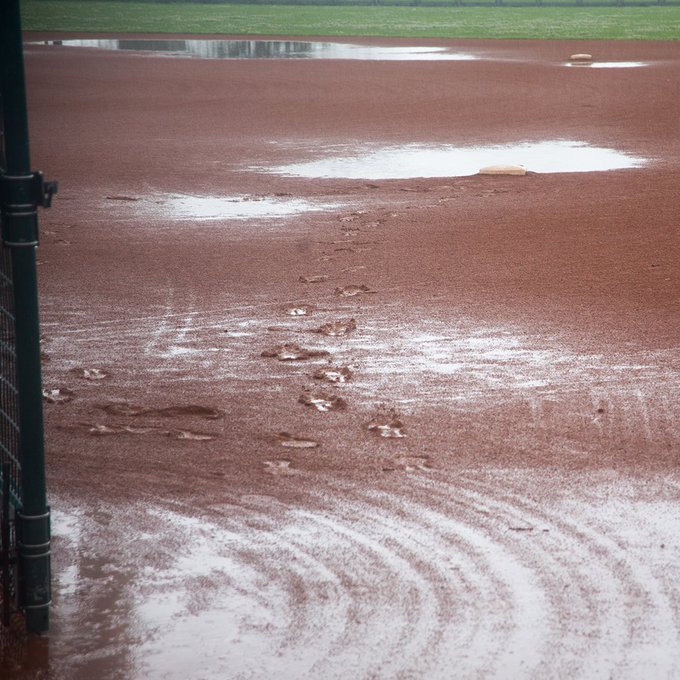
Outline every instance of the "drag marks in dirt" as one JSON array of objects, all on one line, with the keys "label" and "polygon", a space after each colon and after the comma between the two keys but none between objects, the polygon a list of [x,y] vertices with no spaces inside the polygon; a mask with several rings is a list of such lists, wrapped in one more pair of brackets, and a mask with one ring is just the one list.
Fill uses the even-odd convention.
[{"label": "drag marks in dirt", "polygon": [[[211,441],[219,437],[221,433],[209,432],[179,427],[158,426],[157,419],[179,421],[180,425],[187,420],[201,419],[206,420],[219,420],[225,415],[219,410],[212,407],[193,404],[155,408],[132,405],[124,401],[116,401],[106,403],[94,404],[94,409],[104,412],[114,422],[80,422],[58,425],[60,429],[76,432],[80,432],[99,437],[115,435],[158,435],[177,440],[192,441]],[[49,393],[43,397],[50,403],[62,403]],[[74,393],[67,401],[72,401],[75,397]],[[60,390],[51,390],[52,394]]]},{"label": "drag marks in dirt", "polygon": [[[115,580],[125,578],[135,642],[131,645],[135,668],[130,677],[162,674],[169,679],[185,677],[199,654],[205,678],[287,677],[314,678],[428,677],[436,680],[457,677],[674,677],[680,671],[679,604],[674,589],[680,574],[680,550],[675,529],[680,518],[680,480],[661,476],[639,479],[601,473],[599,478],[527,470],[489,469],[452,474],[431,469],[425,457],[397,457],[394,463],[407,469],[407,477],[384,477],[377,487],[306,473],[285,457],[264,463],[269,476],[286,478],[297,492],[294,504],[265,495],[225,496],[225,500],[189,517],[177,503],[167,509],[132,506],[126,516],[89,529],[94,554],[119,543],[116,533],[138,537],[135,544],[111,556],[109,580],[96,583],[99,590],[116,589]],[[62,531],[57,519],[56,535],[66,568],[77,563],[76,545],[68,548],[72,530]],[[136,552],[150,548],[163,553],[152,567],[138,567]],[[57,600],[68,601],[74,583],[57,573]],[[85,572],[75,588],[94,588]],[[56,607],[56,616],[69,616],[68,608]],[[97,617],[96,611],[89,608],[77,616]],[[63,661],[72,664],[84,663],[81,657]]]},{"label": "drag marks in dirt", "polygon": [[[103,404],[97,407],[109,416],[138,420],[155,422],[157,418],[164,419],[181,420],[191,419],[218,420],[224,417],[223,412],[216,408],[194,404],[156,408],[144,407],[130,404],[126,402],[112,402]],[[164,436],[177,440],[192,441],[211,441],[219,437],[219,433],[213,433],[180,428],[168,428],[153,424],[143,425],[130,425],[126,423],[114,423],[112,424],[96,424],[92,426],[86,426],[89,433],[96,436],[124,434],[136,434],[140,435],[153,434]]]}]

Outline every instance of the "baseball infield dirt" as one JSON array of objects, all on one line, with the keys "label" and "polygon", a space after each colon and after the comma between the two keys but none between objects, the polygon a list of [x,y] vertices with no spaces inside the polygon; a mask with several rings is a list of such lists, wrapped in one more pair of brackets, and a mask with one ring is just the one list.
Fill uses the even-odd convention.
[{"label": "baseball infield dirt", "polygon": [[[679,273],[680,43],[326,40],[367,45],[444,47],[467,57],[447,60],[285,59],[204,59],[31,43],[26,50],[33,165],[61,183],[52,209],[41,216],[40,273],[49,490],[54,532],[52,631],[4,662],[16,678],[668,678],[680,675]],[[509,144],[516,149],[497,163],[526,166],[524,175],[460,174],[454,149],[500,151]],[[630,161],[608,170],[581,172],[587,149],[609,150]],[[443,149],[451,152],[450,170],[424,172],[415,162]],[[610,67],[569,66],[574,53],[587,53]],[[556,170],[535,170],[537,144]],[[560,169],[568,151],[577,165]]]}]

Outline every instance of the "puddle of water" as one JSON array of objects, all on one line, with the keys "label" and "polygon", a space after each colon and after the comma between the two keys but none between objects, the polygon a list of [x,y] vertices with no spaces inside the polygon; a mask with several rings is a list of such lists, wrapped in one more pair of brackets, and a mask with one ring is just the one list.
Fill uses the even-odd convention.
[{"label": "puddle of water", "polygon": [[149,52],[167,56],[193,57],[209,59],[327,59],[428,61],[433,60],[465,61],[478,59],[473,54],[454,52],[444,47],[424,46],[377,46],[305,41],[247,40],[90,40],[74,40],[45,41],[41,44],[72,47],[82,47],[122,51]]},{"label": "puddle of water", "polygon": [[316,203],[296,198],[262,198],[201,196],[181,195],[177,194],[167,196],[154,207],[154,211],[160,211],[174,219],[183,220],[200,220],[204,221],[225,219],[242,220],[276,217],[286,217],[308,212],[329,210],[337,208],[336,204]]},{"label": "puddle of water", "polygon": [[635,68],[647,66],[649,65],[644,62],[635,62],[631,61],[629,62],[572,62],[565,64],[569,67],[590,68],[598,68],[602,69],[615,68]]},{"label": "puddle of water", "polygon": [[540,173],[601,171],[640,167],[646,163],[645,159],[612,149],[592,146],[579,141],[547,141],[534,143],[525,143],[479,147],[459,147],[451,145],[435,146],[420,144],[412,144],[395,147],[375,147],[367,152],[365,146],[360,150],[353,147],[345,149],[345,155],[330,155],[316,160],[284,165],[273,168],[252,168],[256,170],[291,176],[314,178],[383,179],[405,179],[415,177],[429,178],[472,175],[478,173],[481,168],[492,165],[520,165],[531,171]]}]

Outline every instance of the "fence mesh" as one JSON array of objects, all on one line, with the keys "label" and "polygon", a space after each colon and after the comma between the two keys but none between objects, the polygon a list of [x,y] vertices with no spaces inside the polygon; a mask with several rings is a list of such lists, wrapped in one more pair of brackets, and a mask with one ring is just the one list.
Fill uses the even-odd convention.
[{"label": "fence mesh", "polygon": [[[21,478],[20,453],[19,408],[16,367],[15,305],[11,251],[0,243],[0,654],[0,670],[4,670],[3,663],[16,653],[26,635],[24,619],[18,608],[18,579],[16,555],[16,510],[21,504]],[[0,113],[0,171],[4,170],[4,127]],[[3,218],[0,213],[0,227]]]},{"label": "fence mesh", "polygon": [[0,463],[10,463],[10,497],[13,505],[20,504],[21,474],[19,456],[20,451],[19,430],[18,395],[16,377],[16,363],[14,297],[12,273],[11,254],[8,248],[0,247],[0,447]]}]

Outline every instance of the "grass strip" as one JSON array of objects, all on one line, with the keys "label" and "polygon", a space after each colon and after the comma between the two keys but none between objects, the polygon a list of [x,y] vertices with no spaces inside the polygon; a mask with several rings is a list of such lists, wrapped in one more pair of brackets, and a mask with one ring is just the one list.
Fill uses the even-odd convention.
[{"label": "grass strip", "polygon": [[513,39],[646,40],[680,40],[680,7],[670,6],[632,7],[421,7],[273,5],[175,3],[55,0],[22,0],[23,30],[48,32],[160,33],[246,35],[369,36]]}]

